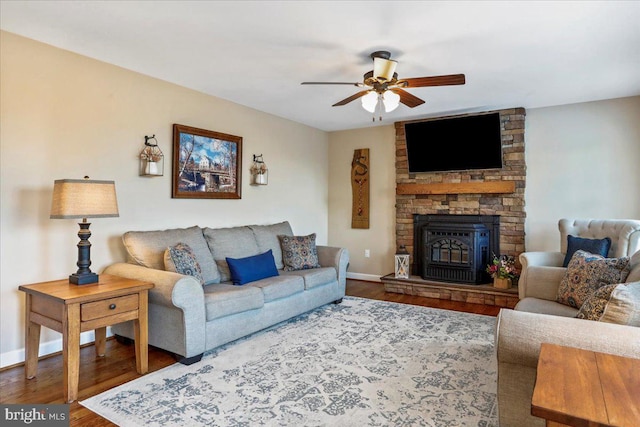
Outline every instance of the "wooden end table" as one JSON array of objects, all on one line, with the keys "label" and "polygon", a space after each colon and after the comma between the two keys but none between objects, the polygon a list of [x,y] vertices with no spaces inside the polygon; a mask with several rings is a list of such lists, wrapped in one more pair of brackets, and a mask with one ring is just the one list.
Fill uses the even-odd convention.
[{"label": "wooden end table", "polygon": [[546,427],[569,426],[600,426],[635,427],[640,425],[640,359],[635,359],[552,344],[542,343],[537,370],[537,376],[531,406],[531,414],[547,420]]},{"label": "wooden end table", "polygon": [[26,293],[25,375],[27,379],[32,379],[37,373],[41,325],[63,334],[63,378],[65,402],[71,403],[78,398],[80,332],[95,330],[95,347],[97,356],[104,356],[106,344],[106,326],[130,320],[134,320],[136,363],[136,369],[139,374],[145,374],[148,370],[148,290],[154,287],[152,283],[103,274],[99,276],[99,282],[94,284],[80,285],[70,284],[67,279],[19,286],[20,290]]}]

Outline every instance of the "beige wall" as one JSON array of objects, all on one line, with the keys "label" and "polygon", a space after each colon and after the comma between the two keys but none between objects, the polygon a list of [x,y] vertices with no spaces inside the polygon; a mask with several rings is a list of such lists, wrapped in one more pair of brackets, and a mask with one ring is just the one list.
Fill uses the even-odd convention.
[{"label": "beige wall", "polygon": [[[525,153],[527,165],[525,199],[526,223],[526,250],[559,250],[560,245],[556,222],[563,217],[590,218],[640,218],[640,96],[611,100],[527,110],[525,130]],[[351,252],[350,277],[361,277],[374,280],[393,271],[395,180],[394,150],[395,136],[392,125],[373,128],[330,133],[330,165],[329,240],[334,244],[347,246]],[[370,230],[350,229],[351,202],[350,165],[353,150],[358,148],[371,148],[372,185],[371,189],[372,225]],[[371,259],[365,259],[363,253],[365,248],[371,248]]]},{"label": "beige wall", "polygon": [[[222,226],[290,220],[296,234],[318,233],[318,242],[347,247],[351,251],[350,277],[374,280],[393,271],[395,199],[394,129],[392,124],[329,134],[232,103],[3,32],[0,36],[0,246],[0,366],[22,361],[24,296],[16,289],[19,285],[64,277],[75,270],[77,227],[73,220],[49,220],[53,179],[78,178],[86,174],[96,179],[115,179],[121,217],[92,220],[92,259],[95,272],[124,257],[119,237],[124,231],[200,225]],[[553,250],[559,247],[556,221],[561,217],[640,218],[640,96],[558,107],[527,110],[525,135],[527,163],[526,213],[527,250]],[[243,136],[243,195],[241,200],[171,200],[170,160],[165,165],[164,178],[137,177],[137,156],[147,135],[155,133],[168,161],[171,156],[171,124],[178,123]],[[367,230],[351,229],[350,167],[354,149],[369,148],[371,160],[371,227]],[[249,187],[248,167],[253,153],[263,154],[270,171],[268,187]],[[42,329],[42,353],[59,350],[59,334]],[[365,248],[371,251],[370,259],[363,256]]]},{"label": "beige wall", "polygon": [[[54,179],[89,177],[116,181],[120,218],[96,219],[92,221],[92,270],[99,271],[112,262],[125,259],[119,237],[124,231],[192,226],[228,226],[289,220],[295,233],[302,234],[316,232],[320,243],[327,243],[328,211],[328,133],[235,104],[7,33],[0,34],[1,188],[1,295],[0,350],[2,367],[22,360],[24,297],[17,289],[19,285],[62,278],[75,271],[78,226],[74,220],[50,220],[49,213]],[[242,200],[195,200],[171,199],[172,123],[177,123],[243,136]],[[155,134],[166,157],[165,176],[158,178],[139,178],[137,157],[144,144],[144,135]],[[263,154],[270,171],[268,187],[249,186],[249,168],[253,154]],[[59,350],[60,334],[42,328],[42,353]]]},{"label": "beige wall", "polygon": [[525,230],[527,234],[526,244],[527,250],[559,250],[560,242],[557,224],[559,218],[621,218],[640,219],[640,97],[626,98],[527,110],[525,140],[527,167],[527,186],[525,194],[527,218]]},{"label": "beige wall", "polygon": [[[383,126],[329,133],[329,240],[333,246],[346,246],[350,252],[350,264],[348,277],[370,280],[378,280],[380,275],[385,275],[393,271],[393,257],[395,247],[395,131],[393,124]],[[370,151],[370,229],[351,229],[352,197],[350,179],[353,150],[367,147]],[[365,258],[364,253],[365,249],[370,249],[370,258]]]}]

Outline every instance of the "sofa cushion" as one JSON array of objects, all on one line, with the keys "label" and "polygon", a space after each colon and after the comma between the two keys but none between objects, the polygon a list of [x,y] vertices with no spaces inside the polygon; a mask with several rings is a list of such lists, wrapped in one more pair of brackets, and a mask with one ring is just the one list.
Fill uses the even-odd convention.
[{"label": "sofa cushion", "polygon": [[282,253],[280,242],[277,236],[282,235],[292,236],[293,233],[289,223],[285,221],[280,223],[269,225],[250,225],[249,227],[253,232],[260,252],[265,252],[268,250],[272,250],[273,256],[276,264],[276,268],[280,270],[284,268]]},{"label": "sofa cushion", "polygon": [[317,248],[315,243],[316,233],[305,236],[294,236],[278,235],[279,240],[282,248],[284,267],[284,271],[291,271],[316,268],[321,267],[318,260]]},{"label": "sofa cushion", "polygon": [[602,239],[594,239],[582,238],[570,235],[567,235],[567,250],[563,264],[563,267],[567,267],[574,253],[578,250],[582,250],[594,254],[600,255],[604,257],[608,255],[611,244],[611,240],[608,236]]},{"label": "sofa cushion", "polygon": [[640,327],[640,281],[625,284],[617,287],[612,292],[600,321],[610,323],[614,323],[633,326]]},{"label": "sofa cushion", "polygon": [[575,252],[568,266],[567,270],[560,284],[558,291],[557,302],[579,309],[591,293],[601,286],[612,284],[623,283],[629,273],[629,257],[613,258],[606,258],[579,250]]},{"label": "sofa cushion", "polygon": [[602,316],[613,291],[619,286],[625,286],[621,284],[613,284],[609,285],[605,285],[595,290],[586,300],[576,315],[576,318],[598,321]]},{"label": "sofa cushion", "polygon": [[229,268],[225,258],[243,258],[259,254],[260,252],[253,232],[249,227],[243,226],[244,227],[222,228],[213,229],[208,227],[203,229],[203,233],[210,252],[214,259],[220,273],[221,281],[229,281],[231,278]]},{"label": "sofa cushion", "polygon": [[281,275],[292,276],[298,276],[304,279],[304,287],[306,290],[319,286],[337,281],[337,275],[336,270],[332,267],[322,267],[313,269],[290,271],[283,271]]},{"label": "sofa cushion", "polygon": [[278,271],[275,264],[273,255],[271,249],[266,252],[261,254],[243,258],[226,258],[227,263],[230,271],[231,279],[234,285],[241,285],[258,280],[274,276],[278,276]]},{"label": "sofa cushion", "polygon": [[131,259],[140,265],[159,270],[164,270],[164,254],[166,249],[179,243],[187,244],[192,249],[201,268],[204,282],[208,284],[220,282],[220,275],[203,234],[202,229],[195,227],[150,231],[130,231],[125,233],[122,238],[126,249]]},{"label": "sofa cushion", "polygon": [[236,286],[229,284],[221,283],[205,286],[203,287],[205,303],[206,319],[208,321],[234,314],[256,309],[261,309],[264,305],[264,298],[263,293],[259,288],[248,286]]},{"label": "sofa cushion", "polygon": [[165,270],[185,275],[193,276],[195,278],[202,284],[204,284],[201,268],[191,247],[183,243],[179,243],[167,248],[165,252],[164,259]]},{"label": "sofa cushion", "polygon": [[578,310],[572,307],[552,301],[531,297],[526,297],[518,302],[513,310],[534,313],[567,317],[575,317],[578,311]]},{"label": "sofa cushion", "polygon": [[293,295],[304,291],[304,282],[301,277],[289,276],[275,276],[252,282],[248,286],[260,289],[263,293],[264,301],[268,302]]}]

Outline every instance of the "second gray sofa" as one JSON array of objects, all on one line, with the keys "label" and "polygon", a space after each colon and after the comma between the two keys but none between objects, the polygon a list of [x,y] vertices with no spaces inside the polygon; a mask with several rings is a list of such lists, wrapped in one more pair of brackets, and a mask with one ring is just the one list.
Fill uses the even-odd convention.
[{"label": "second gray sofa", "polygon": [[[253,225],[229,228],[207,228],[195,227],[157,231],[141,231],[124,233],[123,239],[129,258],[127,263],[117,263],[106,268],[104,273],[152,282],[155,286],[149,293],[149,344],[169,351],[179,356],[181,362],[187,364],[199,361],[204,352],[301,314],[328,303],[341,301],[345,294],[346,276],[349,255],[347,249],[324,246],[316,246],[320,268],[294,271],[283,271],[284,263],[278,235],[294,235],[288,222],[269,225]],[[279,275],[236,286],[232,285],[226,258],[242,258],[260,254],[272,250]],[[167,248],[182,242],[191,247],[202,270],[203,285],[193,277],[164,270],[164,255]],[[112,331],[118,336],[134,339],[133,326],[131,321],[112,326]]]}]

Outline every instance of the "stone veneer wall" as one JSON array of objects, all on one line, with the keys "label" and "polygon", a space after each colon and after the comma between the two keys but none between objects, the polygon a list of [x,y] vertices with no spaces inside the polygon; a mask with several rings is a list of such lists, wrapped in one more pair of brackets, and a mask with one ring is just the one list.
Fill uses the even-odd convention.
[{"label": "stone veneer wall", "polygon": [[526,166],[524,152],[525,111],[523,107],[498,111],[500,116],[503,156],[503,168],[482,170],[409,174],[404,127],[405,122],[396,122],[396,184],[458,183],[500,181],[515,181],[515,192],[508,194],[446,194],[440,195],[424,194],[404,195],[396,194],[396,245],[405,245],[409,253],[413,255],[413,214],[465,214],[500,215],[500,253],[516,257],[525,250],[524,241],[525,234],[524,229],[525,213],[524,199]]}]

